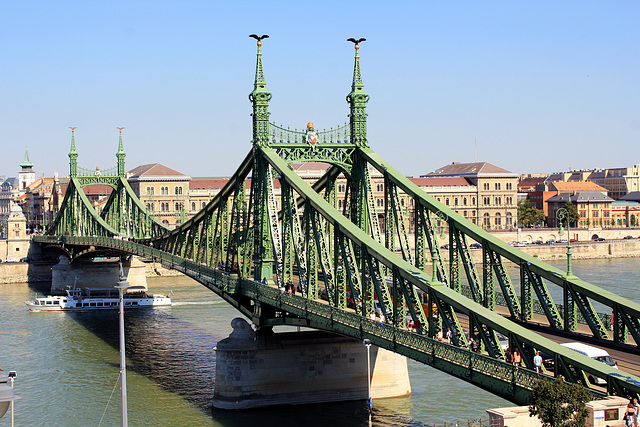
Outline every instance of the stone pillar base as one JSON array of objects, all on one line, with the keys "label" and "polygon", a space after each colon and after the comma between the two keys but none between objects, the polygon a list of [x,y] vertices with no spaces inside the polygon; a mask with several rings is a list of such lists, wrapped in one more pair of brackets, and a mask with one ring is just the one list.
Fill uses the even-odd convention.
[{"label": "stone pillar base", "polygon": [[[222,409],[240,409],[279,405],[304,404],[339,401],[362,400],[367,399],[367,351],[361,341],[319,331],[280,333],[256,337],[254,332],[246,321],[238,318],[231,321],[235,331],[227,338],[219,342],[216,348],[216,374],[213,406]],[[397,397],[411,394],[406,358],[371,345],[371,393],[373,398]]]}]

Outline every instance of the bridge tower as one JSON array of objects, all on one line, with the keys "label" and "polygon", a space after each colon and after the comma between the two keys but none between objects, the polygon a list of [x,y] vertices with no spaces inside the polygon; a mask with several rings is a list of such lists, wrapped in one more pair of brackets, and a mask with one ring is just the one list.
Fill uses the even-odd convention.
[{"label": "bridge tower", "polygon": [[273,283],[274,264],[273,243],[271,234],[270,219],[269,195],[273,194],[272,190],[273,180],[270,167],[264,156],[255,154],[263,147],[269,146],[269,113],[268,108],[272,95],[267,88],[263,65],[261,48],[263,39],[269,36],[257,37],[257,58],[254,85],[254,89],[248,96],[253,106],[252,118],[253,122],[253,142],[254,163],[252,181],[251,202],[254,207],[254,243],[255,247],[254,256],[254,278],[259,281],[266,277],[268,283]]},{"label": "bridge tower", "polygon": [[[368,147],[366,119],[367,121],[366,105],[370,98],[364,89],[361,71],[359,51],[360,46],[359,43],[365,39],[349,39],[355,43],[355,52],[353,78],[352,83],[351,92],[347,95],[346,99],[350,107],[349,119],[351,142],[359,147]],[[367,202],[368,198],[367,192],[369,179],[368,170],[368,165],[361,155],[359,149],[354,152],[351,186],[352,201],[351,206],[351,217],[353,222],[364,231],[369,233],[369,215]]]},{"label": "bridge tower", "polygon": [[70,160],[70,177],[77,177],[77,166],[78,152],[76,151],[75,138],[75,129],[78,127],[69,127],[72,131],[71,147],[68,155]]},{"label": "bridge tower", "polygon": [[116,152],[117,164],[117,172],[118,176],[124,178],[126,177],[125,164],[125,159],[126,155],[123,148],[122,133],[123,127],[118,127],[119,131],[119,146],[117,154]]}]

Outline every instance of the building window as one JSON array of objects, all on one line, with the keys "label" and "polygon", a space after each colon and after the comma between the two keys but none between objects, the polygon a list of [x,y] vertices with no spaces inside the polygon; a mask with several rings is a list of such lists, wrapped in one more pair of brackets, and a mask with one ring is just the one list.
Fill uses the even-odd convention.
[{"label": "building window", "polygon": [[501,186],[500,183],[495,183],[494,187],[496,191],[497,190],[501,190]]},{"label": "building window", "polygon": [[339,184],[338,187],[338,192],[345,192],[346,187],[345,184]]},{"label": "building window", "polygon": [[176,186],[174,189],[174,194],[177,195],[182,195],[183,193],[183,188],[180,186]]},{"label": "building window", "polygon": [[384,187],[383,184],[377,184],[377,191],[380,192],[384,191]]},{"label": "building window", "polygon": [[511,212],[507,212],[506,215],[506,226],[512,226],[513,224],[513,216]]},{"label": "building window", "polygon": [[191,209],[192,211],[196,211],[196,203],[194,202],[192,202]]},{"label": "building window", "polygon": [[485,213],[484,215],[483,222],[484,226],[490,227],[490,215],[489,213]]},{"label": "building window", "polygon": [[483,188],[485,190],[489,190],[490,188],[490,184],[488,183],[484,183]]},{"label": "building window", "polygon": [[465,196],[463,199],[463,205],[466,206],[467,204],[467,199]]},{"label": "building window", "polygon": [[206,202],[202,202],[201,205],[201,209],[204,209],[206,206]]},{"label": "building window", "polygon": [[377,205],[377,207],[383,207],[384,203],[382,199],[376,199]]},{"label": "building window", "polygon": [[450,202],[449,198],[446,198],[445,204],[448,206],[449,206]]},{"label": "building window", "polygon": [[476,201],[475,197],[472,197],[472,203],[471,201],[472,205],[476,205]]},{"label": "building window", "polygon": [[502,205],[501,200],[501,198],[500,197],[496,197],[495,201],[497,206],[501,206]]},{"label": "building window", "polygon": [[458,197],[454,198],[454,205],[457,206],[458,206],[459,202],[458,198],[456,198]]},{"label": "building window", "polygon": [[496,213],[495,221],[495,225],[497,226],[501,226],[501,215],[500,213]]},{"label": "building window", "polygon": [[162,187],[161,188],[161,195],[168,195],[169,193],[169,188],[165,186],[164,186]]},{"label": "building window", "polygon": [[595,211],[593,213],[593,218],[598,218],[598,213],[599,212]]},{"label": "building window", "polygon": [[147,196],[153,196],[154,194],[154,187],[146,187],[146,192]]}]

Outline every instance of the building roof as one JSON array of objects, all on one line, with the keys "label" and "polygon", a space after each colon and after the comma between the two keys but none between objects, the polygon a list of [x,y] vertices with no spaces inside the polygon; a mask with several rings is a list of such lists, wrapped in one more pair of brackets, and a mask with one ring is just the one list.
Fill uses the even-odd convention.
[{"label": "building roof", "polygon": [[634,191],[636,192],[631,192],[618,199],[622,201],[627,201],[640,202],[640,191]]},{"label": "building roof", "polygon": [[580,181],[570,182],[556,181],[554,182],[548,182],[550,192],[551,191],[558,191],[559,193],[582,192],[600,192],[604,194],[608,193],[607,189],[593,182],[587,181]]},{"label": "building roof", "polygon": [[608,202],[613,202],[613,199],[599,192],[581,192],[579,193],[561,193],[553,196],[545,201],[548,203],[564,203],[570,201],[573,203],[585,203]]},{"label": "building roof", "polygon": [[128,179],[137,180],[149,180],[153,179],[158,180],[190,180],[190,177],[161,164],[157,163],[138,166],[127,173]]},{"label": "building roof", "polygon": [[10,190],[15,189],[19,188],[19,181],[17,177],[9,177],[4,180],[0,186],[1,186],[3,191],[12,191]]},{"label": "building roof", "polygon": [[528,177],[521,180],[517,185],[518,191],[525,192],[529,192],[536,191],[537,186],[544,183],[546,177]]},{"label": "building roof", "polygon": [[420,187],[459,187],[463,186],[472,187],[476,187],[471,184],[463,177],[445,177],[435,176],[437,177],[427,176],[429,177],[411,178],[408,179]]},{"label": "building roof", "polygon": [[322,174],[328,169],[331,165],[327,163],[314,161],[315,162],[310,162],[292,163],[291,166],[295,172],[299,174],[301,173],[308,174],[314,172]]},{"label": "building roof", "polygon": [[[201,190],[213,190],[218,191],[222,189],[228,182],[230,178],[200,178],[198,179],[192,179],[189,183],[189,187],[190,191]],[[247,178],[245,181],[245,188],[248,189],[251,187],[251,180]]]},{"label": "building roof", "polygon": [[426,175],[422,175],[421,177],[434,176],[434,175],[441,176],[467,176],[490,175],[514,175],[513,173],[507,170],[486,162],[464,163],[454,162],[451,164],[440,168]]}]

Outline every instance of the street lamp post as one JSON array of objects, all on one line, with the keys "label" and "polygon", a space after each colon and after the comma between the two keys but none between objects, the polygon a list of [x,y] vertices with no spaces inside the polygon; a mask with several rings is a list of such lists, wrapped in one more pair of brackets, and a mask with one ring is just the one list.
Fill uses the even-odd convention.
[{"label": "street lamp post", "polygon": [[563,235],[562,226],[562,221],[566,219],[567,237],[567,273],[566,277],[576,277],[572,275],[571,257],[572,259],[571,240],[569,220],[569,211],[565,208],[559,208],[556,212],[556,218],[559,223],[559,235]]},{"label": "street lamp post", "polygon": [[371,377],[370,356],[370,352],[371,342],[368,338],[363,340],[363,345],[366,347],[367,351],[367,371],[368,375],[367,378],[367,382],[368,394],[367,403],[369,411],[371,411],[372,407],[371,388]]},{"label": "street lamp post", "polygon": [[127,388],[126,377],[126,364],[125,347],[124,324],[124,305],[123,296],[125,290],[130,287],[129,283],[127,282],[122,268],[122,264],[120,264],[120,279],[118,282],[116,287],[119,292],[119,332],[120,362],[121,384],[121,426],[124,427],[128,426]]}]

